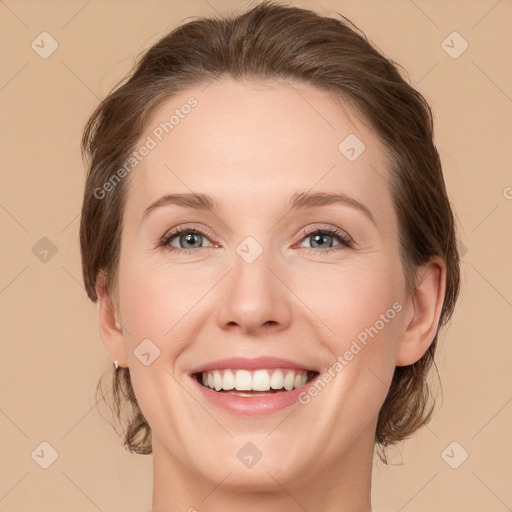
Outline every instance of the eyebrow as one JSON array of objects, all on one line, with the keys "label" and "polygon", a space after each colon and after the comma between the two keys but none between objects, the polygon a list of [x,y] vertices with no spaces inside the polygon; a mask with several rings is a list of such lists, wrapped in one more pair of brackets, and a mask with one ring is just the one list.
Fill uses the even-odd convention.
[{"label": "eyebrow", "polygon": [[[309,192],[295,193],[291,199],[289,207],[292,210],[300,210],[324,206],[334,204],[342,204],[350,206],[357,209],[363,213],[376,225],[375,219],[369,208],[354,198],[343,193],[334,194],[322,192],[309,193]],[[182,194],[168,194],[161,197],[146,208],[142,216],[143,221],[152,211],[163,206],[172,205],[206,211],[218,211],[218,203],[213,197],[200,193],[186,193]]]}]

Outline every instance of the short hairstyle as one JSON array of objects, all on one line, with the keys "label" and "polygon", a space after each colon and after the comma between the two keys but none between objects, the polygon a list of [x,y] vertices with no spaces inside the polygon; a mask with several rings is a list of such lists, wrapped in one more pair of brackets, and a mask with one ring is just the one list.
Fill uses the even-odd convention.
[{"label": "short hairstyle", "polygon": [[[433,117],[428,101],[401,76],[396,63],[384,56],[350,20],[338,13],[341,19],[323,16],[312,11],[266,1],[243,13],[195,19],[175,28],[140,56],[134,68],[95,109],[85,127],[82,140],[82,156],[88,160],[88,165],[80,227],[80,241],[83,277],[88,297],[94,302],[98,300],[95,284],[100,272],[105,274],[108,297],[116,288],[117,282],[123,211],[129,179],[124,179],[100,200],[95,192],[111,179],[133,151],[149,117],[163,102],[188,88],[225,77],[240,81],[246,79],[281,80],[312,85],[353,106],[369,122],[386,149],[390,164],[388,185],[397,215],[400,238],[400,256],[409,295],[415,291],[418,268],[436,254],[446,263],[446,288],[441,314],[434,339],[422,358],[410,366],[396,366],[389,391],[379,413],[375,439],[381,460],[387,464],[386,447],[410,437],[416,430],[430,421],[435,403],[430,404],[431,392],[427,379],[434,357],[440,328],[450,319],[458,296],[460,283],[460,265],[454,217],[446,191],[440,158],[433,139]],[[129,451],[144,454],[152,453],[151,430],[138,405],[131,382],[129,368],[113,369],[113,410],[121,421],[122,405],[131,405],[123,429],[123,444]],[[101,389],[101,378],[96,390]]]}]

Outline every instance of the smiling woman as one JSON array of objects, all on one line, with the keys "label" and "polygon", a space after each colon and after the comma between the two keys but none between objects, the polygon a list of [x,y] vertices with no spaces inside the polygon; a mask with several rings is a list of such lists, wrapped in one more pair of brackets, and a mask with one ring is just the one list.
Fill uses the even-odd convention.
[{"label": "smiling woman", "polygon": [[[98,304],[100,335],[115,364],[113,376],[113,407],[123,426],[124,445],[132,452],[154,455],[153,512],[190,509],[201,502],[211,510],[309,510],[370,511],[372,462],[375,450],[386,463],[386,448],[408,437],[430,420],[433,404],[427,378],[434,359],[439,330],[451,317],[459,291],[459,261],[454,220],[433,138],[432,114],[426,101],[347,19],[333,19],[307,10],[265,2],[240,15],[193,20],[168,33],[142,56],[131,75],[100,103],[85,127],[81,149],[89,160],[80,231],[84,281],[89,298]],[[146,148],[134,172],[124,166],[141,146]],[[121,168],[126,171],[107,192],[105,186]]]}]

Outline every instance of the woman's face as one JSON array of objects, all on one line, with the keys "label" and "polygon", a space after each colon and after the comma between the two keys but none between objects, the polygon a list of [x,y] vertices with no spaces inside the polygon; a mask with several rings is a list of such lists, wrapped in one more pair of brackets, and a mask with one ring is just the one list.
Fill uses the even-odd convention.
[{"label": "woman's face", "polygon": [[[169,472],[181,470],[210,483],[225,480],[223,487],[252,486],[256,489],[290,489],[317,476],[328,489],[342,459],[349,464],[371,459],[377,419],[397,363],[396,348],[408,321],[403,270],[400,261],[398,223],[388,186],[388,162],[384,148],[372,130],[348,104],[342,109],[327,93],[306,85],[248,81],[243,84],[225,79],[206,86],[191,88],[163,104],[151,117],[139,142],[136,166],[131,171],[124,213],[118,287],[118,320],[123,325],[122,342],[109,347],[122,366],[128,366],[138,402],[152,429],[154,455]],[[190,374],[205,366],[220,373],[210,380],[230,388],[229,371],[224,380],[219,380],[229,368],[238,387],[259,382],[263,389],[269,386],[265,370],[274,386],[286,385],[287,369],[300,369],[287,380],[300,388],[244,397],[205,388]],[[189,197],[192,193],[209,196],[212,208],[202,208]],[[317,378],[303,385],[302,370],[316,371]],[[161,239],[178,227],[184,233],[171,235],[165,246]],[[187,195],[173,202],[162,199],[169,195]],[[278,358],[287,361],[252,361],[261,357]],[[246,361],[217,362],[227,358],[242,358]],[[328,195],[339,195],[342,199],[324,200]],[[276,368],[280,368],[284,379],[281,383]]]}]

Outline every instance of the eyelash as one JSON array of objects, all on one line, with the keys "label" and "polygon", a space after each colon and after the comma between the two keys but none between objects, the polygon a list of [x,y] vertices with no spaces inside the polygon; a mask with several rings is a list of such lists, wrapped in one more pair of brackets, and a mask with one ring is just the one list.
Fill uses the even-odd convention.
[{"label": "eyelash", "polygon": [[[341,245],[329,248],[326,250],[318,250],[314,248],[303,248],[317,253],[327,253],[329,254],[340,249],[353,248],[354,242],[350,236],[339,228],[327,227],[317,228],[313,230],[302,232],[300,241],[313,235],[320,234],[332,235],[339,241]],[[167,233],[161,240],[158,245],[167,249],[171,252],[177,251],[186,254],[191,254],[205,248],[187,249],[178,248],[168,245],[172,240],[183,233],[189,233],[201,235],[207,238],[211,235],[197,229],[184,226],[180,228],[174,229]]]}]

